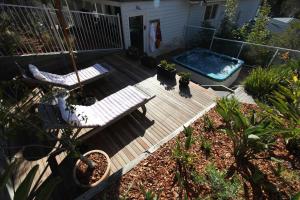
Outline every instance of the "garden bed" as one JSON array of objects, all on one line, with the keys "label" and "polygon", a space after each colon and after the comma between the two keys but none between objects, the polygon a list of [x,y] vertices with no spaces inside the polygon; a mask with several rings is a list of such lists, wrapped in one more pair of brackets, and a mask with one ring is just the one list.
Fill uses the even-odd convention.
[{"label": "garden bed", "polygon": [[[237,170],[234,176],[237,180],[234,184],[233,178],[227,179],[226,174],[230,167],[236,166],[233,154],[233,144],[229,137],[222,131],[225,125],[216,110],[212,109],[206,116],[199,119],[190,126],[193,128],[193,137],[195,141],[189,151],[194,157],[194,168],[203,177],[213,176],[211,171],[209,176],[207,167],[213,164],[216,168],[219,174],[225,174],[224,179],[227,185],[223,185],[237,190],[236,197],[243,199],[288,199],[300,190],[300,178],[299,163],[295,157],[286,150],[284,142],[281,138],[277,138],[276,143],[270,152],[264,152],[257,155],[257,159],[250,160],[252,164],[257,167],[258,171],[257,176],[250,181],[242,177],[242,172]],[[145,192],[159,195],[161,199],[178,199],[180,196],[180,188],[175,180],[176,164],[175,160],[172,155],[172,151],[176,147],[177,137],[164,145],[154,153],[135,167],[135,168],[123,176],[119,182],[111,186],[100,194],[98,198],[115,199],[121,197],[127,199],[145,199]],[[204,181],[200,184],[190,183],[189,195],[191,199],[200,197],[200,199],[209,198],[221,198],[215,195],[227,195],[222,191],[230,189],[222,187],[219,192],[206,181]],[[253,109],[258,110],[255,105],[242,104],[242,111],[249,114]],[[214,129],[209,131],[207,128],[207,116],[213,123]],[[185,137],[182,132],[177,138],[184,144]],[[208,144],[203,149],[204,143]],[[230,197],[222,199],[234,199]],[[256,184],[253,184],[253,179]]]}]

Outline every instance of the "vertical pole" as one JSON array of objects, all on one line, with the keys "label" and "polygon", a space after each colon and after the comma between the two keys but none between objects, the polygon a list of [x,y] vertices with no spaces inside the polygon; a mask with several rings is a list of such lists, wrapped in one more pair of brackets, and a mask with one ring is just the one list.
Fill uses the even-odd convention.
[{"label": "vertical pole", "polygon": [[64,52],[65,50],[63,43],[63,41],[61,37],[60,37],[58,32],[56,28],[56,25],[53,20],[52,16],[50,16],[49,11],[44,4],[43,7],[47,17],[48,17],[50,23],[50,27],[52,26],[54,30],[53,32],[57,42],[61,50],[61,52]]},{"label": "vertical pole", "polygon": [[211,50],[213,45],[214,39],[216,34],[216,30],[215,29],[213,35],[212,39],[209,50]]},{"label": "vertical pole", "polygon": [[277,49],[270,61],[267,66],[268,67],[272,64],[279,51],[279,49]]},{"label": "vertical pole", "polygon": [[124,48],[123,43],[122,30],[121,26],[121,22],[119,13],[117,14],[118,22],[119,31],[120,43],[121,46],[119,47],[123,49]]},{"label": "vertical pole", "polygon": [[239,58],[244,46],[244,42],[243,41],[241,47],[237,56],[237,58]]}]

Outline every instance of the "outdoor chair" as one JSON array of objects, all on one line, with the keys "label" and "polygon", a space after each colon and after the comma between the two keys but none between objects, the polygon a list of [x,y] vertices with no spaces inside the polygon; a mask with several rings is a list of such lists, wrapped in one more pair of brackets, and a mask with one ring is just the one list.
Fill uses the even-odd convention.
[{"label": "outdoor chair", "polygon": [[[46,86],[54,86],[64,88],[69,90],[73,90],[79,87],[79,83],[75,72],[72,72],[68,74],[64,75],[59,75],[47,72],[37,70],[39,69],[33,65],[32,66],[31,63],[27,69],[22,68],[17,62],[16,64],[21,74],[24,81],[30,84]],[[108,75],[111,71],[111,69],[108,69],[99,64],[95,64],[92,66],[84,69],[78,70],[79,77],[82,85],[85,85],[92,82],[102,78]],[[35,74],[32,73],[32,68],[35,70]],[[31,70],[28,68],[32,67],[31,69]]]},{"label": "outdoor chair", "polygon": [[[57,99],[56,105],[40,104],[39,109],[38,109],[41,116],[47,129],[62,129],[68,127],[80,129],[85,128],[94,128],[88,134],[84,134],[82,137],[86,138],[102,130],[132,112],[141,107],[144,115],[146,114],[146,109],[145,104],[149,101],[155,97],[155,95],[150,95],[133,86],[127,86],[127,87],[101,100],[90,106],[72,105],[73,106],[67,105],[65,99],[59,96]],[[75,108],[70,110],[70,107]]]}]

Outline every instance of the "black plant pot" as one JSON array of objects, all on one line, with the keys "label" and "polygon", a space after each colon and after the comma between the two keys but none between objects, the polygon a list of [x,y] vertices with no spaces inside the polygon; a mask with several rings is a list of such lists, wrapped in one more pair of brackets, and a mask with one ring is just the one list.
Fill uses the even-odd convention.
[{"label": "black plant pot", "polygon": [[176,69],[175,69],[171,71],[169,71],[163,68],[159,65],[157,65],[157,72],[159,76],[162,76],[169,79],[175,79],[176,75]]},{"label": "black plant pot", "polygon": [[184,81],[180,79],[179,81],[180,87],[188,87],[190,80],[186,81]]}]

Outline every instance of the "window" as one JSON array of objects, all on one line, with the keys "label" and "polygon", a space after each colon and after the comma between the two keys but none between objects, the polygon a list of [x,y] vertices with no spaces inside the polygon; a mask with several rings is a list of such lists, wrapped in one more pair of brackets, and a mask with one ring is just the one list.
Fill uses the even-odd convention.
[{"label": "window", "polygon": [[216,4],[214,5],[210,5],[206,7],[205,16],[204,15],[204,20],[208,20],[213,19],[216,17],[217,9],[218,9],[218,5]]}]

